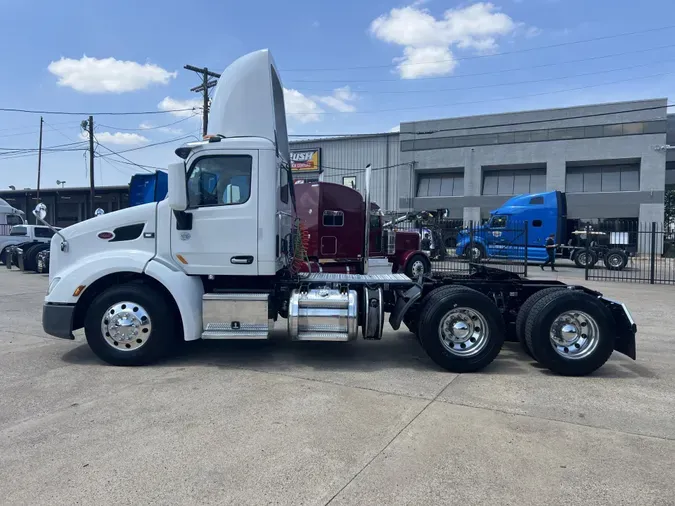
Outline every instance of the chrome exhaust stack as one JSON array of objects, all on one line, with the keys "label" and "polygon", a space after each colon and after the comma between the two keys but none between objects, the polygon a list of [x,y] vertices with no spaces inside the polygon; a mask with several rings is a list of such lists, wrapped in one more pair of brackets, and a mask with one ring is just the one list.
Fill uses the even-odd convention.
[{"label": "chrome exhaust stack", "polygon": [[368,274],[369,243],[370,239],[370,229],[371,207],[370,195],[371,175],[372,171],[371,164],[368,164],[365,169],[365,189],[364,193],[365,209],[365,224],[364,228],[365,234],[362,259],[363,265],[362,270],[363,274]]}]

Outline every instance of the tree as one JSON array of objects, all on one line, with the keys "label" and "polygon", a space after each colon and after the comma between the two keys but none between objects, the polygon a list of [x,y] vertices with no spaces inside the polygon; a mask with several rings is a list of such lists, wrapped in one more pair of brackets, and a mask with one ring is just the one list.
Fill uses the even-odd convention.
[{"label": "tree", "polygon": [[667,232],[671,231],[675,231],[675,188],[669,188],[671,189],[666,189],[664,199],[665,208],[664,217],[664,227]]}]

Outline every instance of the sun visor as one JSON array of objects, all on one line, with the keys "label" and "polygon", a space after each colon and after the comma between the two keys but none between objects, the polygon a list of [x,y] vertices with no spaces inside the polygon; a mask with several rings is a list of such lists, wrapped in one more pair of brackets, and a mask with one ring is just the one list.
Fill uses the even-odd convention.
[{"label": "sun visor", "polygon": [[280,156],[288,162],[290,161],[283,88],[276,66],[269,50],[261,50],[246,55],[238,59],[225,69],[217,84],[210,109],[208,133],[212,135],[222,135],[226,137],[259,137],[267,139],[276,144]]}]

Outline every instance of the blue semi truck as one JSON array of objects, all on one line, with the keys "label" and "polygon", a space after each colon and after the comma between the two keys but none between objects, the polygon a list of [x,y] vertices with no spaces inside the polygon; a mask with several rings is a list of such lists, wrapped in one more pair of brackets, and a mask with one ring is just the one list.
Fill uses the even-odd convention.
[{"label": "blue semi truck", "polygon": [[637,247],[630,244],[630,234],[626,232],[617,232],[607,233],[583,227],[575,227],[576,221],[567,219],[567,205],[565,193],[557,191],[541,193],[519,195],[510,199],[501,207],[492,211],[489,221],[484,225],[462,230],[457,237],[456,254],[477,261],[487,258],[496,259],[525,260],[534,263],[543,263],[547,257],[545,242],[550,233],[555,235],[558,256],[572,260],[576,266],[583,268],[595,266],[601,260],[607,268],[613,270],[623,270]]}]

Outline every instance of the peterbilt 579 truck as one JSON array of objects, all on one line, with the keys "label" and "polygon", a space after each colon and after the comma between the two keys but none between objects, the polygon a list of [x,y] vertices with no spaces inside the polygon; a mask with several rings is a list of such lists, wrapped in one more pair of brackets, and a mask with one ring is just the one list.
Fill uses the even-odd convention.
[{"label": "peterbilt 579 truck", "polygon": [[[490,364],[498,354],[507,333],[515,333],[532,356],[544,366],[563,375],[588,374],[602,365],[615,350],[635,359],[635,325],[625,305],[605,298],[596,291],[552,281],[531,280],[477,265],[469,276],[443,277],[422,276],[413,279],[402,273],[374,274],[367,272],[370,234],[369,170],[366,174],[363,260],[356,273],[299,273],[305,247],[296,215],[282,83],[270,52],[263,50],[239,58],[222,73],[211,105],[210,135],[201,142],[190,143],[175,150],[181,161],[168,167],[169,188],[167,199],[105,214],[57,232],[51,242],[50,282],[43,309],[43,328],[48,334],[72,340],[74,330],[83,328],[88,344],[97,356],[113,365],[142,365],[162,358],[180,342],[202,339],[267,339],[275,321],[285,320],[290,340],[346,342],[358,338],[381,340],[386,316],[394,331],[405,325],[417,338],[430,357],[440,366],[454,372],[476,371]],[[44,217],[44,205],[35,211],[39,219]]]}]

